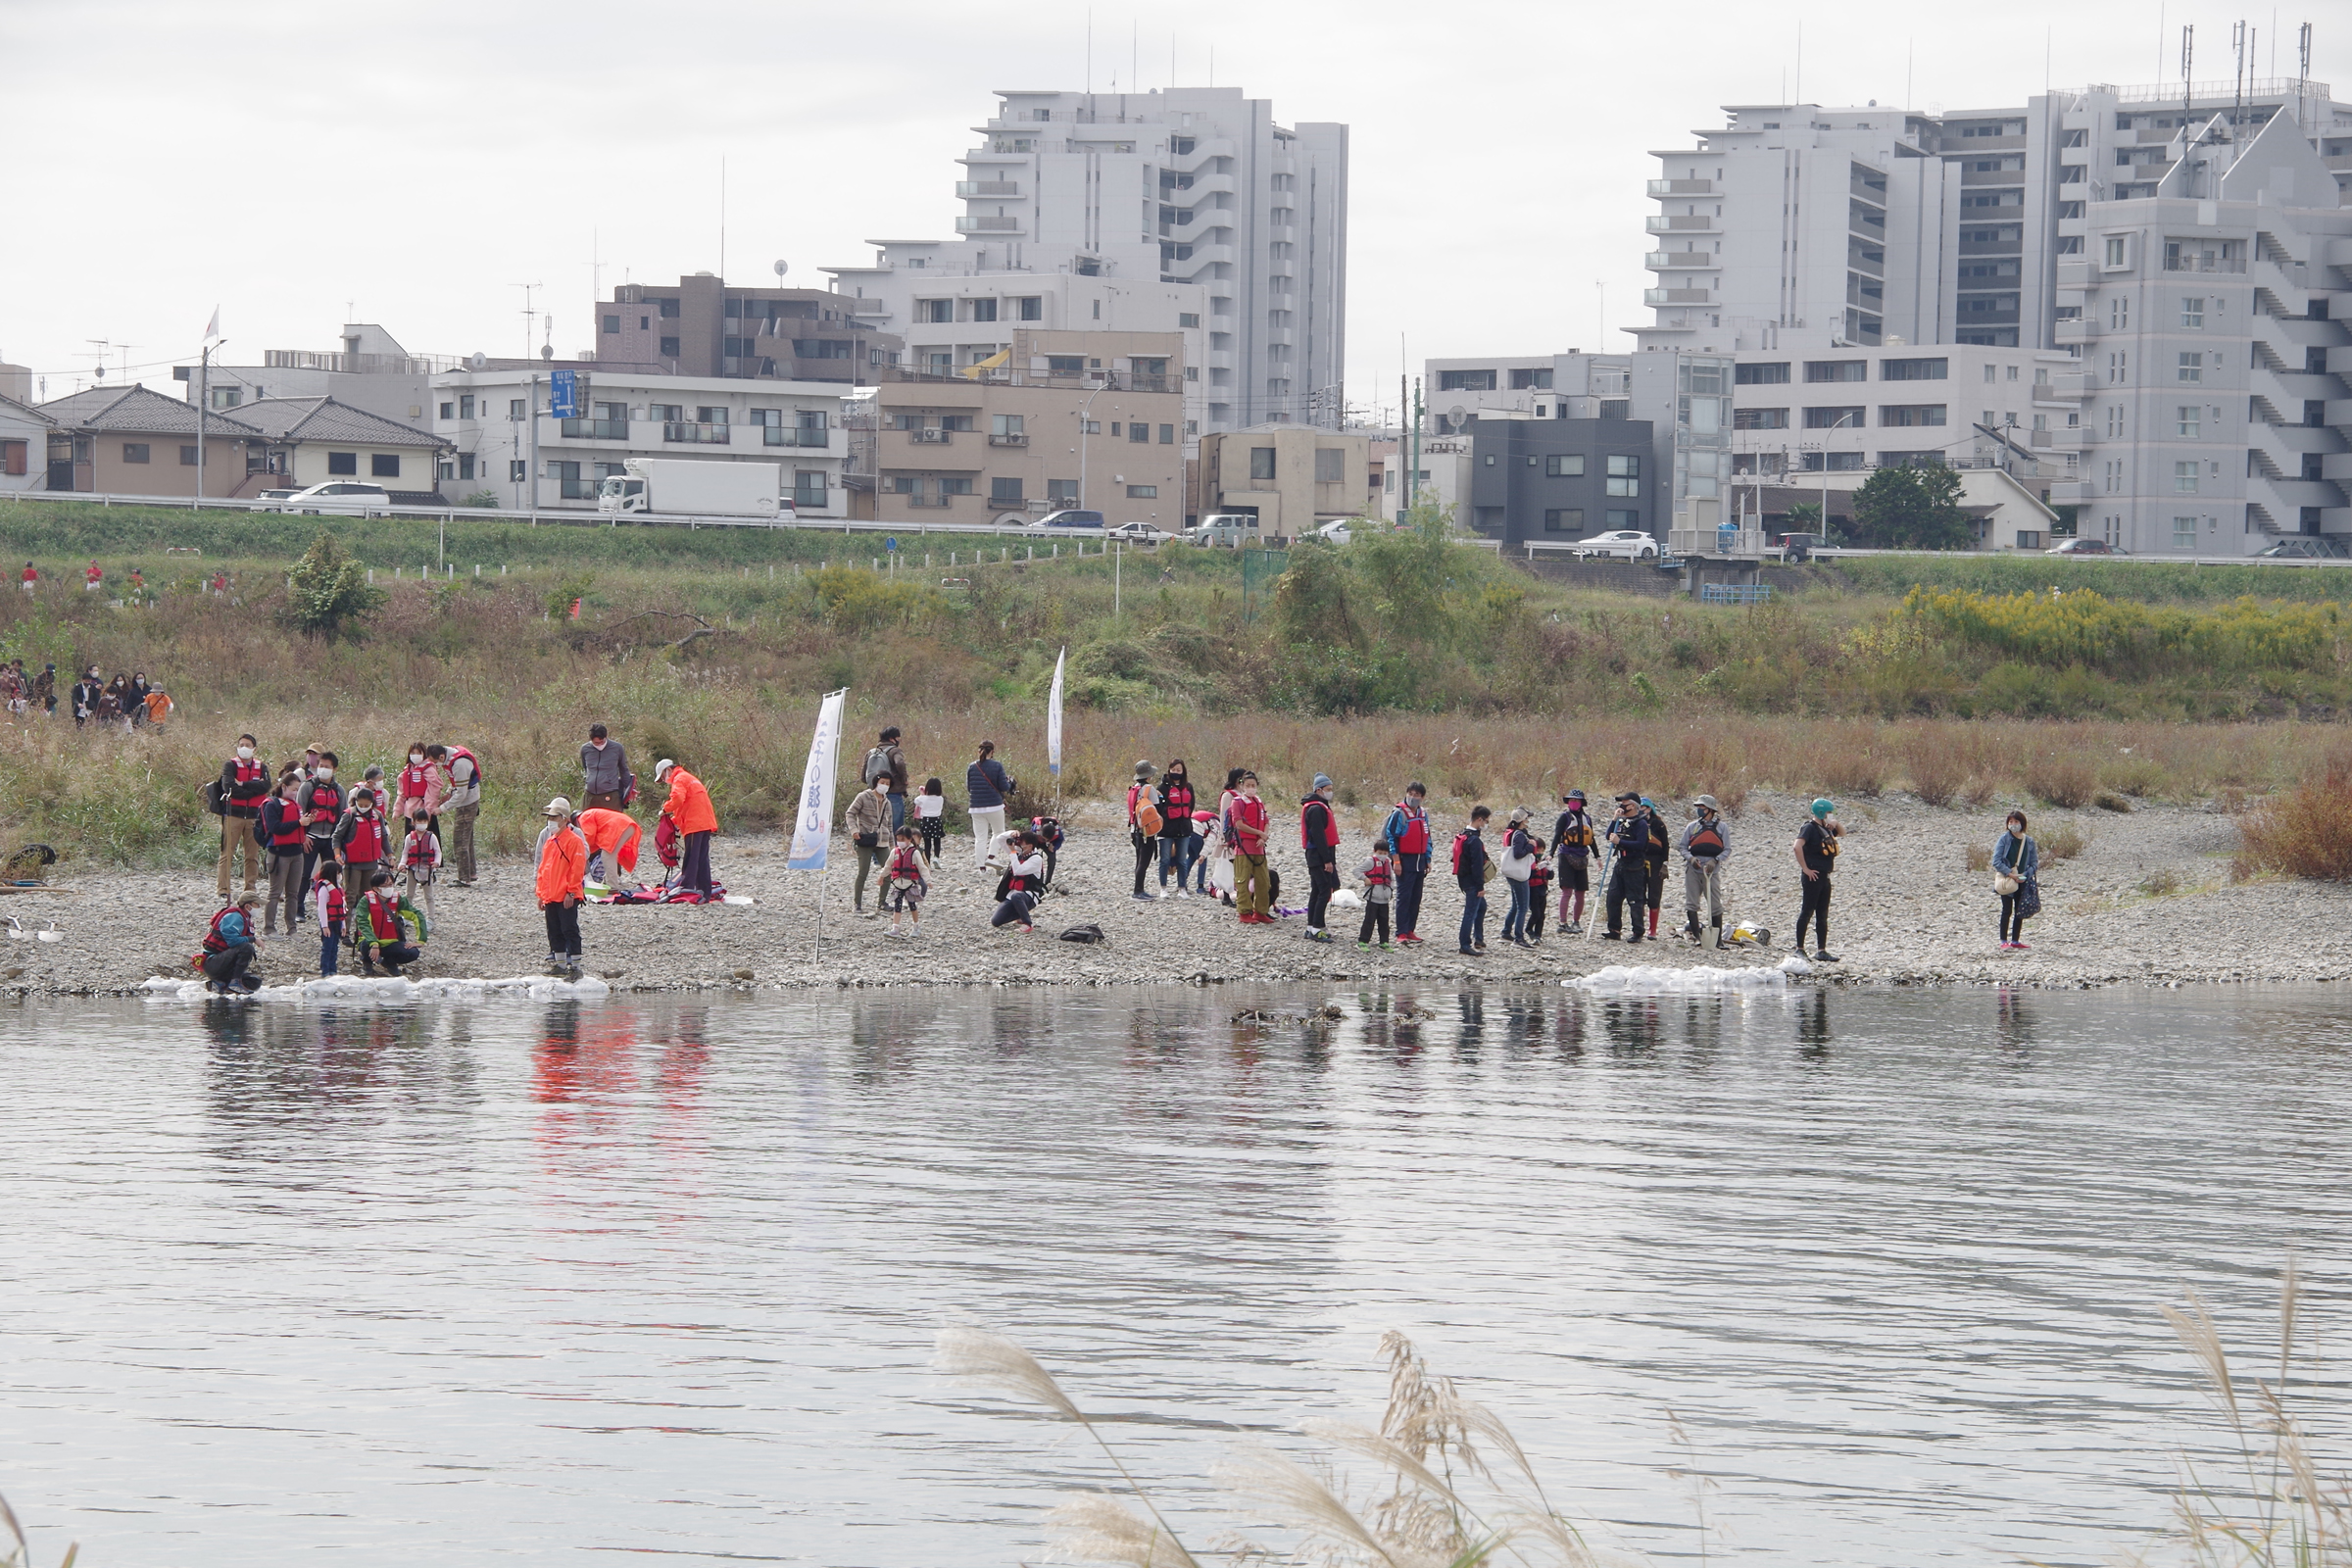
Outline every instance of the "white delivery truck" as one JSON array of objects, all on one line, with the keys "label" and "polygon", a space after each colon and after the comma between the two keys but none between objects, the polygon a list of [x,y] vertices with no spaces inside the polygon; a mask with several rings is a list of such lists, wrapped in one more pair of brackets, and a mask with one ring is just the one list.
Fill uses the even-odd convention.
[{"label": "white delivery truck", "polygon": [[795,508],[784,492],[784,469],[778,464],[698,460],[627,459],[623,464],[623,474],[605,477],[599,490],[598,511],[603,514],[656,517],[722,517],[768,522],[791,522]]}]

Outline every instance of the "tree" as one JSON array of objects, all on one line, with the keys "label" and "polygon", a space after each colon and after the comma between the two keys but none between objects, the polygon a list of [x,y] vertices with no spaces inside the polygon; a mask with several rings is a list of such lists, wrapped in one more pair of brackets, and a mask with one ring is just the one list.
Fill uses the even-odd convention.
[{"label": "tree", "polygon": [[1363,639],[1350,601],[1348,574],[1336,547],[1311,539],[1291,548],[1285,570],[1276,583],[1273,608],[1275,636],[1287,646],[1357,647]]},{"label": "tree", "polygon": [[333,639],[349,630],[355,621],[381,607],[387,596],[368,582],[366,569],[330,533],[322,532],[288,576],[288,618],[297,629]]},{"label": "tree", "polygon": [[1852,511],[1857,529],[1884,547],[1903,549],[1965,549],[1973,541],[1973,530],[1961,504],[1961,481],[1957,472],[1938,464],[1879,468],[1855,493]]},{"label": "tree", "polygon": [[1369,590],[1386,635],[1413,646],[1429,646],[1443,641],[1448,629],[1446,597],[1452,569],[1454,507],[1423,501],[1408,512],[1406,528],[1395,531],[1369,520],[1348,547],[1348,559]]}]

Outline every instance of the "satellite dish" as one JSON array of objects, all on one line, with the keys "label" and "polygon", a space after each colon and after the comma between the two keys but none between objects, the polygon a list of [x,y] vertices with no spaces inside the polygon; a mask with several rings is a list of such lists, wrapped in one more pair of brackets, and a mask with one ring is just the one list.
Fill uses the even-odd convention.
[{"label": "satellite dish", "polygon": [[773,263],[773,272],[779,277],[786,275],[789,270],[789,265],[787,261],[780,259]]},{"label": "satellite dish", "polygon": [[469,356],[465,363],[467,369],[478,372],[485,369],[488,362],[485,354],[477,351]]}]

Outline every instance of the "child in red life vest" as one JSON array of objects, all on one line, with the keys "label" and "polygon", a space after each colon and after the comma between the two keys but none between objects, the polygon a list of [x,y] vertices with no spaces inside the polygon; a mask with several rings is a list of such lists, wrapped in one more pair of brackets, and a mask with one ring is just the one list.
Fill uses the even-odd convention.
[{"label": "child in red life vest", "polygon": [[343,867],[347,900],[354,906],[364,897],[373,874],[393,856],[395,846],[389,826],[378,812],[378,797],[372,789],[364,788],[353,791],[351,805],[332,837],[333,857]]},{"label": "child in red life vest", "polygon": [[1376,931],[1379,949],[1386,951],[1391,947],[1390,913],[1395,892],[1395,860],[1386,845],[1376,845],[1368,861],[1359,868],[1359,877],[1365,885],[1364,911],[1358,934],[1358,949],[1370,948]]},{"label": "child in red life vest", "polygon": [[311,885],[311,900],[320,938],[320,974],[331,978],[338,973],[338,950],[346,935],[347,900],[340,879],[340,868],[330,857],[320,860]]},{"label": "child in red life vest", "polygon": [[1542,942],[1545,921],[1547,901],[1553,878],[1553,863],[1540,852],[1530,869],[1528,884],[1530,906],[1526,933],[1529,942]]},{"label": "child in red life vest", "polygon": [[919,904],[928,891],[923,866],[923,856],[917,829],[911,825],[898,829],[894,850],[884,869],[881,905],[893,912],[892,936],[900,935],[902,915],[912,922],[906,935],[919,937]]},{"label": "child in red life vest", "polygon": [[411,805],[408,814],[408,831],[403,843],[400,859],[404,890],[413,902],[420,903],[428,920],[434,917],[433,886],[441,860],[441,848],[438,836],[429,828],[426,806],[420,801]]},{"label": "child in red life vest", "polygon": [[354,937],[366,973],[373,975],[379,958],[394,977],[399,977],[403,966],[416,961],[421,956],[420,947],[410,942],[410,929],[401,917],[409,903],[398,894],[391,872],[378,869],[371,874],[369,889],[360,902]]}]

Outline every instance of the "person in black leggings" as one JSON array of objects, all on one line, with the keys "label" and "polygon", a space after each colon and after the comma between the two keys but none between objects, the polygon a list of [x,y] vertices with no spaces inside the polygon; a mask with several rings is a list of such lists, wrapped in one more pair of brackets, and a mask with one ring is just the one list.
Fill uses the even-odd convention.
[{"label": "person in black leggings", "polygon": [[1802,897],[1796,930],[1796,951],[1802,955],[1808,922],[1813,925],[1816,936],[1814,957],[1822,961],[1837,962],[1836,956],[1827,951],[1827,925],[1832,893],[1832,879],[1841,830],[1834,817],[1835,804],[1824,797],[1811,803],[1811,818],[1804,825],[1792,849],[1800,872]]}]

